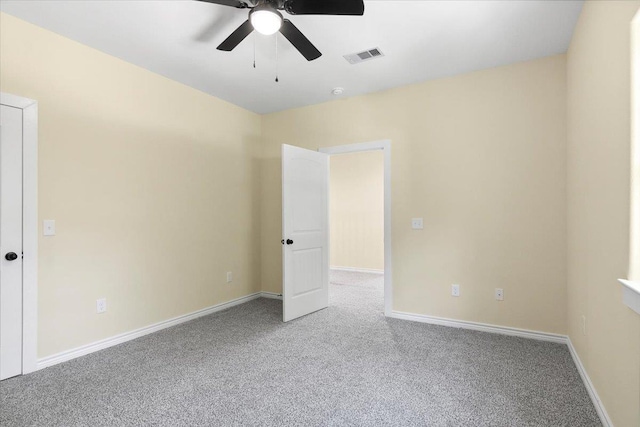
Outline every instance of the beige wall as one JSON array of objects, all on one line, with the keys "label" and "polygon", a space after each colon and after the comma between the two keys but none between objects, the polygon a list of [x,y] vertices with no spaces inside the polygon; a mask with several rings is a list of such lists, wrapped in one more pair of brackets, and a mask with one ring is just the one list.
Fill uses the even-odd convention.
[{"label": "beige wall", "polygon": [[330,158],[330,264],[334,267],[344,267],[379,270],[384,270],[384,166],[383,151],[373,151],[335,155]]},{"label": "beige wall", "polygon": [[631,174],[631,230],[629,279],[640,282],[640,10],[635,16],[632,25],[632,82],[632,151]]},{"label": "beige wall", "polygon": [[[640,423],[640,317],[622,303],[622,290],[616,280],[627,275],[629,250],[630,136],[630,23],[640,4],[636,1],[587,1],[584,6],[567,55],[568,95],[568,308],[568,333],[615,426],[637,427]],[[586,316],[586,336],[582,331],[581,316]]]},{"label": "beige wall", "polygon": [[[281,251],[277,250],[281,237],[281,186],[280,143],[314,148],[385,139],[392,140],[392,233],[394,304],[396,310],[559,333],[566,332],[566,196],[565,192],[566,114],[565,55],[558,56],[394,89],[388,91],[262,116],[262,129],[265,148],[262,175],[262,282],[264,291],[281,292]],[[411,217],[424,217],[426,227],[421,231],[411,230]],[[494,301],[495,287],[505,288],[505,302]],[[462,297],[450,297],[450,285],[460,283]]]},{"label": "beige wall", "polygon": [[[39,101],[39,219],[56,219],[57,236],[39,239],[39,353],[42,357],[258,291],[260,287],[259,220],[259,187],[260,117],[242,109],[2,13],[0,17],[0,90]],[[108,312],[96,315],[96,298],[107,297]],[[233,285],[226,284],[226,271],[234,271]]]}]

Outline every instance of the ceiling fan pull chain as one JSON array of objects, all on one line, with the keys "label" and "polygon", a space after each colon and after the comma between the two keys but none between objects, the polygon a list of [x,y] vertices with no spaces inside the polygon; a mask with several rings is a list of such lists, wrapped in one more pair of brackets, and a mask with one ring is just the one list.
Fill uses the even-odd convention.
[{"label": "ceiling fan pull chain", "polygon": [[255,70],[256,66],[256,36],[254,31],[253,38],[253,67]]},{"label": "ceiling fan pull chain", "polygon": [[279,82],[278,75],[278,36],[277,32],[275,36],[276,44],[276,73],[275,82]]}]

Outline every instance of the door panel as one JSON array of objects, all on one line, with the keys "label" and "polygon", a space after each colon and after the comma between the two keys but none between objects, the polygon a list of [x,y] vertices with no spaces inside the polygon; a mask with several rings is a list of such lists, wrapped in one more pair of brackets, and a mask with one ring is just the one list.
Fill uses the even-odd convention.
[{"label": "door panel", "polygon": [[[0,380],[22,374],[22,110],[2,105],[0,109],[0,294]],[[9,253],[16,253],[16,258],[12,260],[6,259]]]},{"label": "door panel", "polygon": [[323,176],[322,164],[299,157],[293,157],[290,164],[291,172],[291,177],[297,177],[290,182],[290,195],[294,198],[292,201],[293,221],[292,225],[294,233],[305,232],[321,232],[323,226],[322,222],[323,218],[320,214],[323,207],[323,183],[314,178]]},{"label": "door panel", "polygon": [[329,236],[328,231],[328,199],[329,159],[327,154],[291,146],[282,145],[283,187],[283,318],[285,322],[321,309],[328,306]]},{"label": "door panel", "polygon": [[323,251],[322,248],[310,248],[312,249],[292,250],[293,275],[292,280],[295,285],[293,289],[294,294],[292,295],[294,298],[309,292],[322,289],[322,276],[321,272]]}]

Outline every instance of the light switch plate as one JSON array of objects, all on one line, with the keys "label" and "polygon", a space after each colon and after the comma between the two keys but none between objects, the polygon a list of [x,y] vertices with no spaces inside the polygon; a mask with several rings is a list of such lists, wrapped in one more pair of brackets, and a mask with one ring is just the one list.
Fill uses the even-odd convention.
[{"label": "light switch plate", "polygon": [[55,234],[55,220],[44,220],[43,223],[43,235],[46,236],[54,236]]},{"label": "light switch plate", "polygon": [[423,218],[412,218],[412,229],[423,229]]}]

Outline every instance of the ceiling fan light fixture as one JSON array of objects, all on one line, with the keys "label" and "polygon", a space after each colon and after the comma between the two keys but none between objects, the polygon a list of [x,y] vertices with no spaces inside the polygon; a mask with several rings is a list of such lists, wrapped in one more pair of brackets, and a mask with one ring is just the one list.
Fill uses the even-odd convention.
[{"label": "ceiling fan light fixture", "polygon": [[274,8],[268,5],[266,6],[257,6],[250,12],[249,19],[254,29],[261,34],[266,35],[271,35],[277,32],[281,28],[283,21],[282,15]]}]

